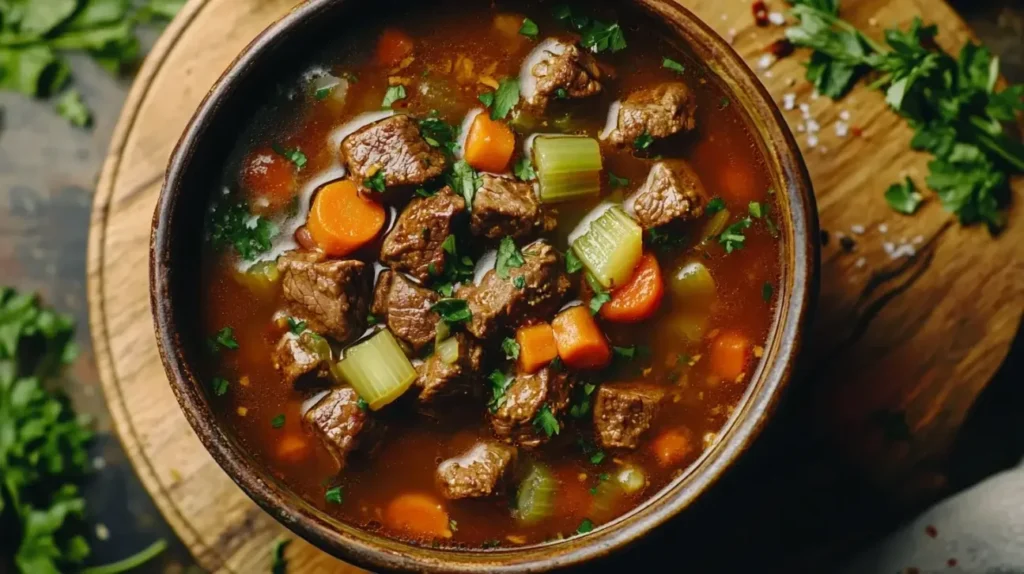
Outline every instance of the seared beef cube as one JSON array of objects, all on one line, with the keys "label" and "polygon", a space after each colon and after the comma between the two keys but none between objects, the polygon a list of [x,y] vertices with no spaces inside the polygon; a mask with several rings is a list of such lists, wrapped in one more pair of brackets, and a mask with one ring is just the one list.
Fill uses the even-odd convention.
[{"label": "seared beef cube", "polygon": [[525,448],[532,448],[544,443],[551,438],[533,422],[546,406],[556,418],[565,410],[570,398],[571,382],[567,373],[560,369],[545,367],[534,374],[517,374],[505,392],[503,401],[491,417],[492,427],[497,436],[513,441]]},{"label": "seared beef cube", "polygon": [[[329,374],[330,347],[326,340],[311,332],[305,331],[300,336],[288,331],[283,335],[275,349],[272,356],[274,368],[281,372],[287,385],[291,386],[300,378],[310,373],[319,378],[326,378]],[[325,358],[324,349],[327,353]]]},{"label": "seared beef cube", "polygon": [[656,385],[647,383],[614,383],[601,385],[597,392],[593,412],[594,425],[600,446],[604,448],[636,448],[641,435],[650,428],[664,394],[665,390]]},{"label": "seared beef cube", "polygon": [[512,470],[518,451],[513,447],[494,442],[480,442],[462,455],[444,461],[437,467],[436,480],[444,496],[449,499],[485,497],[500,493],[506,478]]},{"label": "seared beef cube", "polygon": [[434,339],[439,316],[429,309],[441,298],[435,291],[416,285],[401,274],[386,269],[380,275],[375,289],[371,312],[387,325],[394,336],[409,344],[417,352]]},{"label": "seared beef cube", "polygon": [[632,145],[638,137],[645,133],[655,138],[664,138],[695,127],[696,97],[686,84],[679,82],[662,83],[654,87],[640,89],[632,93],[623,100],[618,112],[617,127],[609,134],[608,139],[616,145]]},{"label": "seared beef cube", "polygon": [[446,255],[442,246],[443,242],[452,232],[453,219],[466,210],[464,199],[453,192],[450,187],[445,187],[432,196],[424,198],[417,197],[410,202],[399,217],[394,227],[384,240],[379,260],[395,270],[406,272],[422,282],[426,282],[433,276],[444,272]]},{"label": "seared beef cube", "polygon": [[328,335],[344,344],[365,332],[374,272],[371,267],[358,260],[325,260],[321,253],[293,251],[283,255],[278,259],[277,266],[282,275],[282,286],[287,313],[306,322],[310,330],[322,335]]},{"label": "seared beef cube", "polygon": [[532,184],[521,182],[511,178],[482,174],[482,185],[475,193],[471,218],[471,229],[473,234],[492,239],[499,239],[508,236],[520,241],[534,238],[541,233],[553,230],[557,224],[554,215],[542,206],[537,198]]},{"label": "seared beef cube", "polygon": [[379,431],[368,413],[358,405],[359,397],[355,390],[350,387],[334,388],[318,401],[304,416],[304,422],[318,437],[337,462],[340,470],[344,469],[349,454],[357,448],[371,446]]},{"label": "seared beef cube", "polygon": [[636,193],[633,198],[633,210],[642,227],[646,229],[662,226],[677,220],[682,221],[696,219],[702,215],[708,200],[706,192],[698,176],[686,161],[680,160],[665,160],[654,164],[645,183]]},{"label": "seared beef cube", "polygon": [[365,188],[367,179],[374,177],[378,172],[383,172],[386,186],[400,186],[419,185],[440,175],[446,167],[446,158],[440,150],[429,145],[422,136],[416,121],[407,115],[395,115],[364,127],[345,138],[341,145],[341,157],[355,180]]},{"label": "seared beef cube", "polygon": [[559,253],[544,240],[538,240],[523,249],[524,264],[520,267],[509,269],[509,278],[501,278],[493,268],[485,274],[479,285],[462,286],[456,296],[466,300],[473,316],[465,328],[478,339],[486,339],[506,332],[531,319],[550,317],[558,310],[571,286]]},{"label": "seared beef cube", "polygon": [[529,71],[532,77],[527,79],[524,93],[528,104],[543,107],[552,99],[583,98],[602,92],[601,81],[604,75],[595,58],[588,52],[573,44],[552,39],[541,43],[526,61],[528,66],[535,61]]},{"label": "seared beef cube", "polygon": [[482,371],[483,349],[479,343],[463,333],[458,333],[454,336],[458,344],[458,355],[456,360],[450,364],[443,361],[436,351],[425,361],[417,367],[418,377],[414,384],[420,390],[418,400],[424,411],[430,413],[434,405],[448,399],[478,396],[482,393],[483,386],[478,378]]}]

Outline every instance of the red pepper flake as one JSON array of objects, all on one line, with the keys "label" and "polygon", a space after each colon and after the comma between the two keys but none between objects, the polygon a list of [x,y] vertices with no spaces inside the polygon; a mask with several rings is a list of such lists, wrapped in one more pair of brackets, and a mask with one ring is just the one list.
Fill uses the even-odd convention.
[{"label": "red pepper flake", "polygon": [[947,566],[951,568],[953,568],[957,566],[958,562],[956,558],[949,558],[947,561]]},{"label": "red pepper flake", "polygon": [[752,10],[756,25],[763,28],[769,24],[769,20],[768,9],[766,3],[760,0],[758,0],[752,3]]},{"label": "red pepper flake", "polygon": [[775,41],[769,45],[766,51],[774,56],[778,59],[784,58],[792,54],[794,50],[794,46],[792,42],[785,38],[783,38]]},{"label": "red pepper flake", "polygon": [[936,538],[938,533],[937,529],[933,526],[932,525],[928,525],[925,529],[925,534],[930,537],[932,538]]},{"label": "red pepper flake", "polygon": [[850,128],[850,131],[854,137],[862,137],[864,133],[864,129],[858,126],[854,126]]}]

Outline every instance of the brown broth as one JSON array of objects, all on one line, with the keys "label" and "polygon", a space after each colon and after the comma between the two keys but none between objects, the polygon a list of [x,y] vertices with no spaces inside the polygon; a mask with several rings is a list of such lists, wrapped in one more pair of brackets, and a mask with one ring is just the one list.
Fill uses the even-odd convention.
[{"label": "brown broth", "polygon": [[[445,508],[458,527],[451,539],[413,542],[476,549],[495,539],[503,545],[534,543],[574,533],[585,518],[600,526],[624,513],[686,471],[704,449],[704,437],[719,432],[746,389],[746,381],[720,381],[710,374],[707,359],[710,341],[721,330],[736,331],[763,347],[774,317],[772,305],[761,297],[764,283],[780,284],[780,246],[760,221],[747,230],[745,247],[728,254],[714,240],[703,246],[696,242],[703,220],[690,229],[693,238],[685,248],[658,256],[666,279],[684,262],[695,258],[706,265],[717,283],[718,301],[710,306],[703,338],[687,343],[676,327],[687,304],[673,299],[669,290],[658,317],[638,325],[601,323],[613,345],[648,347],[650,355],[585,380],[600,381],[650,380],[664,384],[672,392],[641,447],[632,452],[609,452],[601,464],[593,464],[577,442],[591,437],[591,422],[564,416],[562,432],[549,444],[519,456],[548,464],[560,480],[556,515],[537,524],[523,527],[513,518],[508,497],[445,502]],[[329,454],[301,424],[301,405],[306,395],[283,384],[271,361],[272,348],[287,328],[276,316],[281,305],[279,289],[253,290],[240,280],[234,258],[211,251],[204,256],[203,306],[207,331],[211,336],[224,326],[233,327],[240,349],[222,352],[211,363],[211,373],[231,380],[230,392],[213,400],[223,421],[259,461],[312,504],[343,521],[403,538],[385,527],[381,509],[398,494],[417,491],[435,494],[434,473],[438,463],[469,448],[477,439],[492,437],[484,409],[437,422],[396,403],[379,412],[389,426],[386,440],[372,455],[353,458],[339,477]],[[704,67],[649,28],[646,20],[628,20],[622,14],[628,48],[618,54],[600,53],[598,59],[616,69],[617,76],[602,95],[586,101],[559,102],[549,108],[548,119],[570,114],[569,131],[597,136],[610,103],[634,88],[682,78],[698,95],[697,130],[656,149],[668,156],[689,159],[711,196],[722,197],[731,213],[744,215],[751,200],[776,208],[767,169],[745,121]],[[539,25],[542,37],[565,34],[565,27],[550,16],[550,3],[517,3],[513,13],[480,1],[390,12],[387,22],[416,38],[416,61],[398,74],[431,84],[426,96],[413,86],[401,110],[420,117],[436,109],[449,123],[458,124],[465,113],[478,105],[477,95],[490,89],[477,84],[441,87],[452,79],[435,71],[459,54],[473,59],[478,70],[494,65],[493,78],[518,74],[520,62],[535,43],[521,36],[507,37],[495,32],[492,20],[499,13],[527,14]],[[373,64],[371,55],[382,26],[370,24],[351,34],[324,59],[335,74],[356,74],[344,106],[310,97],[298,81],[285,87],[299,96],[267,107],[254,121],[254,128],[241,139],[222,183],[236,190],[240,159],[255,147],[272,144],[301,148],[309,159],[299,183],[314,177],[336,163],[337,149],[327,144],[328,133],[361,112],[378,110],[386,88],[387,71]],[[608,512],[594,513],[590,488],[625,461],[645,469],[649,482],[639,495],[622,497]],[[669,428],[685,428],[695,447],[682,465],[662,468],[649,449],[649,438]],[[630,179],[627,194],[641,185],[652,162],[602,144],[606,171]],[[558,249],[566,249],[565,234],[596,201],[560,206],[560,227],[552,239]],[[297,461],[280,459],[278,451],[286,437],[298,437],[309,451]],[[330,486],[343,486],[343,504],[328,504],[323,494]],[[664,55],[686,64],[683,75],[661,67]],[[284,427],[274,429],[270,420],[284,413]],[[537,132],[558,130],[550,119]],[[748,378],[757,368],[758,359],[747,369]],[[615,193],[606,182],[603,196]]]}]

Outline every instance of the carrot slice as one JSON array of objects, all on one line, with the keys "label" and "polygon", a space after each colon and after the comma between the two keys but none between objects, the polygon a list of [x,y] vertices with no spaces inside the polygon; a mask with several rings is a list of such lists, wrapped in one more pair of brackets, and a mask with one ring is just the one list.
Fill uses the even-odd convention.
[{"label": "carrot slice", "polygon": [[557,346],[552,328],[547,322],[518,328],[516,335],[516,341],[519,346],[518,364],[521,371],[529,373],[535,372],[555,359],[558,355]]},{"label": "carrot slice", "polygon": [[693,448],[690,432],[683,428],[674,428],[663,432],[652,440],[650,446],[655,456],[661,465],[667,467],[679,465],[689,456]]},{"label": "carrot slice", "polygon": [[287,206],[297,194],[297,183],[295,166],[287,159],[269,147],[261,147],[252,151],[242,163],[241,185],[248,197],[251,208],[258,215],[273,213]]},{"label": "carrot slice", "polygon": [[389,503],[385,510],[384,517],[385,523],[393,529],[416,536],[450,538],[452,534],[449,525],[449,516],[439,501],[429,494],[412,492],[400,495]]},{"label": "carrot slice", "polygon": [[276,448],[277,458],[284,462],[293,464],[302,462],[309,458],[312,453],[312,445],[306,436],[295,433],[289,433],[283,435],[278,442]]},{"label": "carrot slice", "polygon": [[409,35],[402,31],[394,28],[388,28],[383,31],[378,41],[377,50],[377,59],[380,64],[387,66],[395,66],[412,53],[414,49],[414,41]]},{"label": "carrot slice", "polygon": [[725,380],[734,380],[744,373],[747,368],[751,353],[751,343],[745,336],[734,332],[723,332],[712,342],[710,352],[711,372]]},{"label": "carrot slice", "polygon": [[626,284],[611,293],[611,300],[601,307],[601,316],[609,321],[626,322],[638,322],[650,318],[658,309],[664,295],[664,285],[659,264],[656,258],[653,254],[648,253],[643,256],[635,269],[631,278]]},{"label": "carrot slice", "polygon": [[474,119],[466,139],[464,155],[465,161],[476,170],[498,173],[504,172],[507,168],[515,149],[515,135],[507,125],[499,121],[492,120],[487,113],[481,113]]},{"label": "carrot slice", "polygon": [[603,334],[587,308],[583,306],[575,306],[563,311],[556,316],[552,323],[552,327],[558,353],[565,365],[571,368],[580,369],[602,368],[610,362],[611,350]]},{"label": "carrot slice", "polygon": [[352,181],[344,180],[328,184],[316,194],[307,222],[307,227],[314,241],[326,254],[334,256],[343,256],[353,252],[375,238],[383,227],[386,216],[384,208],[379,204],[363,195]]}]

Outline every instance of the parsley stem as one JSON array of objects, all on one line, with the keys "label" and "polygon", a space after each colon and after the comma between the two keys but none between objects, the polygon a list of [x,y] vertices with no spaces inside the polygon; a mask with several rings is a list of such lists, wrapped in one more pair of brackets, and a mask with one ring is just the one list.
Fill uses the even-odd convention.
[{"label": "parsley stem", "polygon": [[892,73],[886,73],[867,86],[868,90],[880,90],[892,81]]},{"label": "parsley stem", "polygon": [[162,553],[167,547],[167,543],[165,539],[160,539],[152,544],[147,548],[139,552],[134,555],[114,563],[85,569],[81,571],[81,574],[117,574],[130,571],[135,569]]}]

